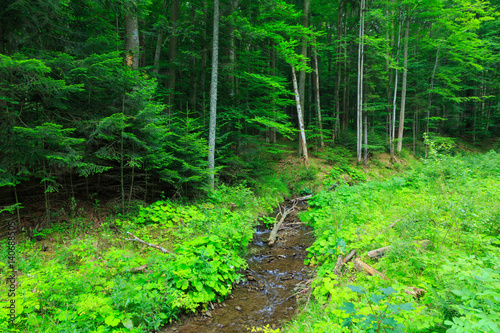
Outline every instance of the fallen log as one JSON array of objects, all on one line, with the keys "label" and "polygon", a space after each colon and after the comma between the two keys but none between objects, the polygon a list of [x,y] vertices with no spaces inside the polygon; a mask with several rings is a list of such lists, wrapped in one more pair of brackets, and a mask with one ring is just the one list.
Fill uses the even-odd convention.
[{"label": "fallen log", "polygon": [[[386,246],[381,248],[370,251],[366,254],[372,259],[376,259],[381,257],[385,255],[391,248],[391,246]],[[429,246],[430,242],[429,240],[419,240],[417,241],[413,241],[413,243],[420,247],[420,248],[425,249]]]},{"label": "fallen log", "polygon": [[268,243],[269,245],[273,245],[276,240],[277,234],[278,231],[288,214],[295,210],[295,204],[292,208],[285,210],[282,214],[282,216],[279,222],[275,224],[275,225],[269,236]]},{"label": "fallen log", "polygon": [[357,258],[355,259],[354,260],[354,268],[359,271],[364,271],[371,276],[376,275],[382,278],[382,279],[386,279],[386,276],[382,273],[378,271],[372,267],[361,261],[361,260]]},{"label": "fallen log", "polygon": [[356,254],[357,253],[356,250],[352,250],[343,260],[344,264],[350,261]]},{"label": "fallen log", "polygon": [[131,239],[126,238],[125,240],[130,241],[135,241],[143,244],[156,249],[164,253],[173,254],[175,254],[174,253],[160,246],[155,244],[151,244],[144,241],[140,239],[136,236],[130,232],[125,232],[129,235],[135,238]]},{"label": "fallen log", "polygon": [[334,274],[338,275],[339,276],[341,275],[341,271],[344,263],[342,255],[339,255],[334,269]]},{"label": "fallen log", "polygon": [[313,194],[309,195],[301,197],[300,197],[290,200],[291,203],[296,204],[303,201],[306,201],[312,198],[313,196]]},{"label": "fallen log", "polygon": [[391,246],[386,246],[384,247],[370,251],[367,253],[370,258],[373,259],[375,259],[384,256],[387,251],[390,250]]}]

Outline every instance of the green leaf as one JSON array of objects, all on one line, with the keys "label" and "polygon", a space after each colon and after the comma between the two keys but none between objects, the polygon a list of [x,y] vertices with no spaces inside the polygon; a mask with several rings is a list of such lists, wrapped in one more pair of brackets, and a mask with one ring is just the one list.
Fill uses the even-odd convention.
[{"label": "green leaf", "polygon": [[348,314],[355,314],[356,312],[355,305],[353,303],[349,302],[343,302],[343,306],[339,308]]},{"label": "green leaf", "polygon": [[391,287],[386,287],[388,288],[381,288],[378,290],[382,291],[385,295],[390,296],[392,294],[397,293],[397,291]]},{"label": "green leaf", "polygon": [[364,288],[360,286],[361,287],[350,285],[348,285],[348,288],[355,292],[359,294],[365,294],[365,292]]},{"label": "green leaf", "polygon": [[130,330],[132,330],[134,327],[134,325],[131,319],[129,318],[125,319],[122,322],[125,327],[126,328]]},{"label": "green leaf", "polygon": [[112,326],[113,327],[117,326],[120,322],[120,319],[116,318],[112,315],[111,315],[107,317],[106,316],[105,322],[108,326]]}]

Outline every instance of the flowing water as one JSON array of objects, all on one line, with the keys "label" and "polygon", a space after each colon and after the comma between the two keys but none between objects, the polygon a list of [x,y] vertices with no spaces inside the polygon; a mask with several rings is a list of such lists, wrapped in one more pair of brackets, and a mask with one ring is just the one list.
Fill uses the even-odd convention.
[{"label": "flowing water", "polygon": [[283,224],[278,235],[278,239],[274,246],[266,245],[271,231],[258,228],[248,249],[248,269],[243,272],[244,277],[243,281],[236,285],[231,294],[223,303],[218,304],[197,316],[189,318],[184,318],[182,324],[176,324],[168,326],[162,331],[166,333],[250,332],[250,327],[260,327],[268,325],[274,328],[280,327],[282,322],[291,318],[297,307],[296,295],[301,285],[311,279],[312,270],[304,265],[305,249],[312,244],[313,238],[309,228],[299,222],[296,214],[290,214]]}]

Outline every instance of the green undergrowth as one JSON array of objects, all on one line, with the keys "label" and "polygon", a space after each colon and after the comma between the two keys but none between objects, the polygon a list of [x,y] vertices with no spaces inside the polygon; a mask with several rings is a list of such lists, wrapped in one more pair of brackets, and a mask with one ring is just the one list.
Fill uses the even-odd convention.
[{"label": "green undergrowth", "polygon": [[[383,181],[373,181],[352,186],[343,185],[331,192],[321,192],[309,201],[312,209],[302,214],[301,219],[313,225],[317,239],[309,249],[309,264],[317,266],[317,277],[313,283],[312,299],[299,316],[283,330],[291,332],[500,332],[500,154],[492,152],[486,154],[450,157],[437,153],[412,170]],[[357,251],[359,259],[384,274],[386,279],[354,271],[352,262],[347,264],[347,269],[340,278],[333,273],[338,256],[346,254],[353,249]],[[386,246],[391,246],[386,255],[377,260],[370,259],[366,252]],[[423,289],[426,294],[415,298],[404,292],[412,287]],[[423,246],[422,240],[430,241],[427,246]]]},{"label": "green undergrowth", "polygon": [[[18,243],[16,248],[17,288],[15,297],[16,317],[14,326],[8,324],[8,300],[0,297],[0,332],[149,332],[158,331],[160,327],[178,318],[179,314],[205,308],[211,302],[223,301],[240,277],[239,270],[246,267],[244,255],[259,214],[270,211],[281,199],[284,191],[271,182],[258,188],[259,196],[243,185],[234,187],[220,186],[203,201],[195,204],[181,204],[165,200],[159,201],[147,206],[137,206],[134,213],[112,218],[100,229],[90,234],[63,234],[48,240],[49,248],[42,251],[39,243],[27,240]],[[7,258],[6,242],[1,243],[0,277],[3,282],[12,273],[5,265]],[[157,249],[129,240],[137,237],[147,243],[158,245],[171,253],[163,253]],[[8,295],[4,288],[1,295]]]}]

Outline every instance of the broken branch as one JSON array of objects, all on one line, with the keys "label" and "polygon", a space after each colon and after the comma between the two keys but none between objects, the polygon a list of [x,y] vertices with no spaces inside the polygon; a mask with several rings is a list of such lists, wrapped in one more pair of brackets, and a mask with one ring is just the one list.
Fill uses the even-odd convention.
[{"label": "broken branch", "polygon": [[129,235],[135,238],[131,239],[126,238],[125,240],[130,241],[135,241],[143,244],[156,249],[164,253],[173,254],[175,253],[171,252],[164,248],[158,245],[154,244],[148,243],[142,240],[130,232],[125,232]]}]

